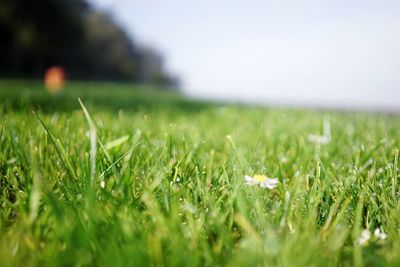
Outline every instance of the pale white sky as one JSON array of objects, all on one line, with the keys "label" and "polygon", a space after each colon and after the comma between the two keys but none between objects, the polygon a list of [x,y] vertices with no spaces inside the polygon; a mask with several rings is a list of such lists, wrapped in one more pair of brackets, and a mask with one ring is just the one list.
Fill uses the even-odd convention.
[{"label": "pale white sky", "polygon": [[339,0],[273,1],[251,0],[246,1],[224,0],[203,0],[199,1],[177,0],[91,0],[96,6],[109,11],[128,31],[137,40],[154,46],[164,53],[168,69],[182,77],[184,90],[187,94],[201,97],[238,100],[257,102],[333,106],[381,108],[400,110],[400,1],[374,0]]}]

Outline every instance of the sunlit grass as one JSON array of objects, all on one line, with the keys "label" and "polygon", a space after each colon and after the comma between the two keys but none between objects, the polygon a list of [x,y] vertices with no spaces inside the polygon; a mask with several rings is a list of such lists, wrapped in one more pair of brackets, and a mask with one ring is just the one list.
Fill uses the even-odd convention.
[{"label": "sunlit grass", "polygon": [[[396,115],[331,112],[237,106],[190,102],[172,93],[157,95],[156,91],[146,92],[146,88],[133,92],[114,84],[105,85],[71,84],[58,96],[49,94],[37,84],[31,85],[36,91],[20,97],[13,89],[22,83],[1,84],[0,171],[0,265],[41,266],[65,265],[140,266],[158,265],[179,266],[400,266],[400,195],[399,166],[400,118]],[[271,188],[247,185],[245,175],[256,178],[260,175],[279,179],[278,185]],[[325,137],[327,120],[331,128],[328,142],[313,142],[309,135]],[[85,86],[93,88],[83,92]],[[101,91],[92,90],[101,86]]]}]

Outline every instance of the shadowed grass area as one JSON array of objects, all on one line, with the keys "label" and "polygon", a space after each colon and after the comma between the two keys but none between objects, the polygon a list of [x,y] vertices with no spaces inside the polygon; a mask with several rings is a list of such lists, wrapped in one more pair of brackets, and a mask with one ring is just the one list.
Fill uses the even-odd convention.
[{"label": "shadowed grass area", "polygon": [[[65,266],[77,265],[120,266],[348,266],[398,266],[400,262],[400,190],[398,157],[400,116],[367,113],[344,113],[212,104],[189,101],[171,92],[160,92],[144,88],[130,91],[128,85],[108,84],[72,83],[61,95],[48,95],[38,83],[2,82],[0,90],[2,115],[0,121],[0,265]],[[245,185],[243,176],[256,174],[279,178],[279,185],[273,189]],[[326,144],[317,142],[308,135],[322,135],[323,121],[330,126],[330,138]],[[370,238],[363,241],[360,237],[365,229],[370,231]],[[387,237],[373,235],[376,228],[384,232]],[[78,103],[78,96],[82,99],[83,107]]]},{"label": "shadowed grass area", "polygon": [[69,111],[77,109],[77,99],[78,97],[85,101],[89,107],[95,104],[97,108],[107,109],[112,111],[125,110],[135,111],[141,109],[180,109],[189,112],[197,111],[212,104],[199,101],[189,101],[183,97],[176,91],[142,85],[138,85],[115,83],[68,82],[62,92],[52,93],[46,91],[42,82],[25,80],[27,81],[10,80],[8,81],[0,81],[0,99],[2,103],[2,108],[8,110],[16,109],[21,110],[35,109],[43,112],[64,111]]}]

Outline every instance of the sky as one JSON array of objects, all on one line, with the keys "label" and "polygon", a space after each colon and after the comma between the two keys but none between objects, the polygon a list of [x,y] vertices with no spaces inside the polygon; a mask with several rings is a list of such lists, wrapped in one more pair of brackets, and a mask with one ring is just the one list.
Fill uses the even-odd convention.
[{"label": "sky", "polygon": [[214,0],[189,1],[185,0],[90,0],[95,6],[110,13],[128,32],[137,41],[154,46],[165,55],[167,69],[181,77],[183,90],[187,95],[210,99],[218,99],[272,104],[400,110],[400,1],[377,0],[337,0],[333,1],[321,0],[308,1]]}]

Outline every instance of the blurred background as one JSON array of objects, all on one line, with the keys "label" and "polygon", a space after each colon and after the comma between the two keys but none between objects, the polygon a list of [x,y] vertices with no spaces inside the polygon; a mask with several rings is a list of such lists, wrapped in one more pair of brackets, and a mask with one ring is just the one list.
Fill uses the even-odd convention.
[{"label": "blurred background", "polygon": [[0,76],[11,78],[31,78],[42,79],[46,70],[53,66],[57,66],[64,71],[68,79],[77,80],[97,80],[130,81],[140,83],[147,83],[165,86],[177,86],[177,79],[168,74],[164,67],[164,59],[161,53],[150,46],[142,44],[134,39],[110,14],[93,7],[92,3],[85,0],[40,0],[36,1],[20,0],[0,0],[0,49],[1,53],[0,68]]},{"label": "blurred background", "polygon": [[38,1],[0,0],[0,73],[1,77],[41,78],[49,67],[57,65],[65,68],[68,79],[87,80],[130,81],[136,83],[152,84],[179,89],[185,94],[196,98],[225,100],[276,105],[306,106],[400,111],[400,2],[395,0],[315,1],[267,1],[253,0],[247,1],[223,0],[219,1],[149,0],[42,0]]}]

